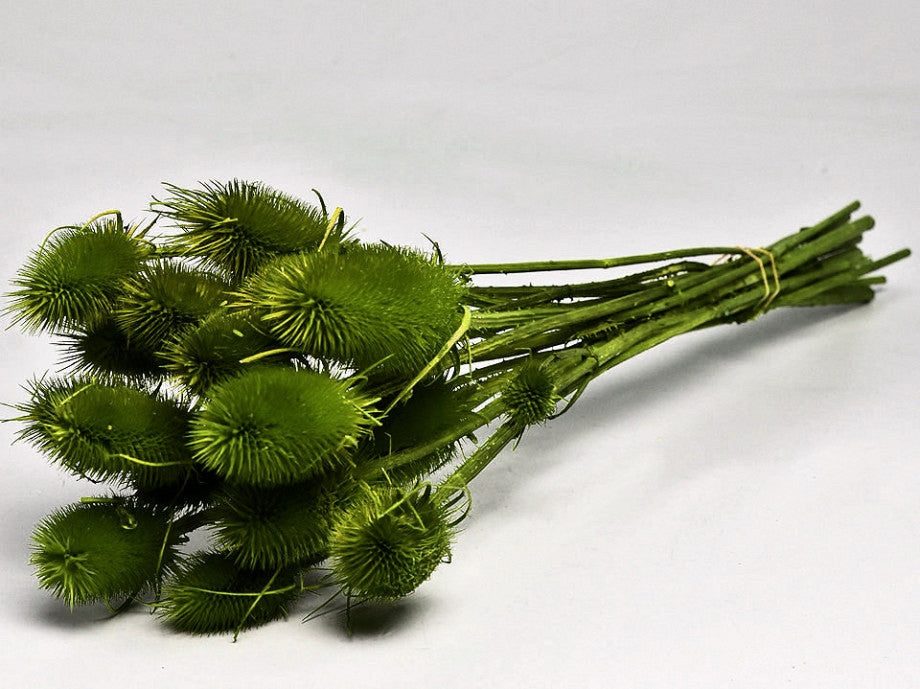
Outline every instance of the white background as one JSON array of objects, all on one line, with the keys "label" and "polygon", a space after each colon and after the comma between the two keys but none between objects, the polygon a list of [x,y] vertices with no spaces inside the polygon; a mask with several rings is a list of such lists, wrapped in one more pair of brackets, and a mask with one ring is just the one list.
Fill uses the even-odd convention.
[{"label": "white background", "polygon": [[[702,244],[766,244],[859,198],[878,222],[864,249],[877,257],[917,241],[920,168],[920,12],[916,3],[883,1],[663,2],[197,2],[5,2],[0,9],[0,209],[3,286],[50,229],[114,207],[139,220],[162,180],[189,186],[203,179],[253,178],[306,197],[314,186],[361,223],[363,238],[424,246],[430,234],[454,262],[612,256]],[[94,491],[47,464],[31,447],[18,443],[3,453],[0,534],[0,677],[4,686],[243,687],[920,687],[920,434],[918,426],[920,280],[914,258],[885,270],[890,282],[869,307],[771,314],[751,324],[682,337],[609,372],[565,417],[530,432],[473,483],[474,510],[448,564],[393,614],[363,622],[351,638],[334,614],[302,625],[310,600],[285,621],[230,638],[179,636],[140,609],[106,622],[98,612],[72,614],[37,588],[28,563],[29,535],[35,522],[60,504]],[[56,365],[57,354],[43,339],[4,332],[0,399],[21,401],[21,382]],[[7,422],[0,446],[9,447],[17,428]]]}]

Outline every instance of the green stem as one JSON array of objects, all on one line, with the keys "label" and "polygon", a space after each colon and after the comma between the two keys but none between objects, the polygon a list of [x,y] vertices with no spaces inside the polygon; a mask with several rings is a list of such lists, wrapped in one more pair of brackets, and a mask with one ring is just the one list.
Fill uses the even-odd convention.
[{"label": "green stem", "polygon": [[684,273],[708,270],[712,266],[701,262],[682,261],[624,277],[601,281],[560,285],[484,286],[474,286],[467,288],[471,301],[480,306],[480,312],[492,312],[533,307],[562,300],[572,300],[585,298],[612,297],[623,296],[652,287]]},{"label": "green stem", "polygon": [[459,491],[463,491],[470,482],[513,440],[521,434],[520,426],[508,420],[500,426],[488,439],[478,446],[477,450],[465,461],[446,479],[438,485],[434,493],[434,499],[443,503],[447,502]]},{"label": "green stem", "polygon": [[[475,361],[517,354],[526,349],[561,345],[571,339],[577,326],[584,326],[592,321],[608,323],[615,315],[622,322],[637,318],[648,318],[728,290],[761,284],[763,264],[742,251],[743,256],[724,264],[713,266],[708,270],[681,275],[669,280],[665,285],[622,297],[582,304],[576,303],[558,313],[525,312],[514,314],[523,324],[519,327],[488,337],[470,348],[470,357]],[[874,224],[871,218],[865,217],[851,223],[824,222],[783,239],[763,251],[764,256],[775,265],[780,274],[787,273],[852,243]],[[502,314],[477,314],[473,318],[472,330],[477,330],[483,322],[488,328],[490,319],[502,318]],[[840,213],[830,218],[839,219]]]},{"label": "green stem", "polygon": [[552,260],[544,261],[502,263],[488,264],[469,264],[450,266],[459,273],[466,275],[501,274],[592,269],[603,269],[666,261],[682,258],[690,258],[704,256],[736,255],[740,253],[738,247],[715,246],[666,251],[656,253],[603,259]]}]

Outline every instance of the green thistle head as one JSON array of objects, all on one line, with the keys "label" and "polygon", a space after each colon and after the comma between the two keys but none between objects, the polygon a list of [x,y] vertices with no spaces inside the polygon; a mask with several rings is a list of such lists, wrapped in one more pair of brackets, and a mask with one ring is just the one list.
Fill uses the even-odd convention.
[{"label": "green thistle head", "polygon": [[330,539],[330,553],[335,580],[347,594],[373,600],[394,600],[410,594],[429,577],[438,565],[449,557],[451,540],[453,533],[446,508],[435,500],[429,487],[406,489],[385,485],[367,485],[336,523]]},{"label": "green thistle head", "polygon": [[245,569],[236,564],[232,555],[218,552],[208,552],[194,555],[184,561],[164,583],[157,606],[159,617],[178,630],[196,634],[217,634],[254,627],[286,616],[288,607],[302,594],[296,570],[282,570],[270,571]]},{"label": "green thistle head", "polygon": [[280,255],[316,249],[325,239],[326,245],[337,244],[343,237],[341,230],[334,226],[327,237],[328,221],[324,210],[260,183],[234,180],[226,183],[212,182],[201,184],[201,189],[185,189],[172,185],[166,185],[172,196],[152,204],[154,209],[163,216],[172,219],[184,232],[165,241],[178,255],[201,258],[231,280],[240,280],[256,271],[267,261]]},{"label": "green thistle head", "polygon": [[82,228],[65,228],[55,233],[30,257],[13,282],[19,289],[11,293],[12,301],[9,310],[16,314],[14,322],[22,324],[27,331],[63,331],[94,326],[109,315],[125,281],[137,273],[151,254],[152,248],[133,227],[124,228],[119,219],[101,218]]},{"label": "green thistle head", "polygon": [[545,367],[534,361],[530,360],[523,365],[502,394],[502,398],[506,403],[511,418],[523,427],[544,421],[552,415],[560,398],[557,392],[553,377]]},{"label": "green thistle head", "polygon": [[190,469],[191,457],[185,445],[185,436],[188,425],[188,412],[173,401],[123,384],[96,382],[81,376],[65,380],[40,380],[31,385],[31,401],[18,407],[25,414],[18,419],[26,424],[20,436],[30,441],[51,458],[79,476],[131,484],[140,489],[179,483]]},{"label": "green thistle head", "polygon": [[154,349],[131,337],[111,317],[63,335],[63,341],[59,343],[64,351],[64,364],[71,373],[83,374],[103,380],[115,381],[122,379],[138,383],[145,381],[151,381],[161,376],[160,361]]},{"label": "green thistle head", "polygon": [[198,323],[218,307],[225,299],[226,284],[210,274],[174,262],[160,261],[147,266],[134,278],[125,283],[115,316],[117,322],[129,338],[143,346],[157,350],[162,347],[165,340],[185,327]]},{"label": "green thistle head", "polygon": [[323,559],[333,521],[346,494],[336,476],[290,485],[269,488],[241,485],[229,485],[221,492],[211,512],[217,545],[234,556],[236,563],[244,567],[274,569]]},{"label": "green thistle head", "polygon": [[359,245],[340,252],[328,251],[291,255],[272,262],[245,284],[235,305],[260,315],[262,324],[279,340],[310,355],[354,366],[360,370],[372,369],[371,375],[411,377],[432,359],[456,330],[461,320],[460,303],[463,288],[452,271],[420,252],[386,245]]},{"label": "green thistle head", "polygon": [[[257,329],[245,314],[228,313],[219,309],[198,325],[181,331],[167,342],[161,355],[164,362],[164,367],[177,380],[195,394],[202,395],[214,385],[227,380],[241,373],[253,364],[242,364],[242,360],[278,349],[278,342]],[[278,364],[291,355],[283,353],[258,359],[261,364]]]},{"label": "green thistle head", "polygon": [[320,373],[279,366],[263,366],[250,369],[212,389],[208,401],[193,420],[190,433],[190,444],[198,461],[233,483],[267,486],[302,481],[347,463],[349,455],[374,423],[372,405],[375,400],[364,396],[351,384]]},{"label": "green thistle head", "polygon": [[162,569],[170,565],[175,556],[176,539],[170,536],[168,515],[115,499],[100,499],[100,502],[79,503],[59,509],[39,523],[32,536],[33,548],[31,559],[42,588],[48,589],[71,607],[99,601],[111,601],[136,595],[155,584]]}]

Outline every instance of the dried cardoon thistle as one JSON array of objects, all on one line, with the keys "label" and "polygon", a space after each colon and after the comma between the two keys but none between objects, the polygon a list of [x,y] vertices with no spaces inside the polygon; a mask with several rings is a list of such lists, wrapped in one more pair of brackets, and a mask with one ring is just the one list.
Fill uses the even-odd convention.
[{"label": "dried cardoon thistle", "polygon": [[233,556],[238,565],[250,569],[306,566],[322,561],[325,557],[331,528],[339,513],[351,501],[352,483],[347,475],[334,474],[278,487],[261,487],[242,484],[225,486],[219,493],[209,514],[216,542],[220,548]]},{"label": "dried cardoon thistle", "polygon": [[[164,345],[160,355],[162,366],[179,385],[198,395],[206,396],[207,391],[215,385],[226,381],[242,373],[257,363],[265,365],[280,365],[288,363],[291,354],[273,338],[258,328],[251,317],[244,313],[233,313],[217,309],[198,324],[175,333]],[[265,356],[266,352],[273,352],[272,356]]]},{"label": "dried cardoon thistle", "polygon": [[115,320],[131,340],[156,350],[162,349],[166,341],[185,327],[199,323],[221,305],[226,299],[227,285],[214,276],[172,261],[159,261],[148,264],[137,274],[122,284],[122,292],[115,308]]},{"label": "dried cardoon thistle", "polygon": [[521,365],[515,376],[503,391],[502,396],[509,410],[509,415],[513,421],[524,427],[536,424],[546,420],[553,414],[560,399],[553,376],[539,364],[531,360]]},{"label": "dried cardoon thistle", "polygon": [[253,368],[209,390],[208,400],[191,421],[188,442],[196,461],[219,474],[231,483],[259,486],[283,485],[302,481],[327,471],[339,469],[348,463],[348,458],[375,422],[373,404],[377,400],[362,393],[349,381],[336,380],[325,374],[284,366],[262,366]]},{"label": "dried cardoon thistle", "polygon": [[430,361],[461,323],[460,305],[463,289],[454,272],[422,252],[381,244],[371,245],[351,245],[341,251],[327,250],[289,255],[274,261],[248,280],[232,304],[257,316],[261,325],[275,338],[302,353],[354,367],[375,377],[411,377]]},{"label": "dried cardoon thistle", "polygon": [[188,411],[169,398],[124,384],[97,382],[90,378],[77,377],[69,379],[42,379],[30,384],[30,401],[17,407],[23,414],[16,419],[26,424],[20,435],[34,444],[51,459],[80,477],[130,485],[142,490],[181,482],[192,468],[192,455],[185,442],[190,417]]},{"label": "dried cardoon thistle", "polygon": [[146,381],[155,381],[163,375],[161,367],[162,362],[156,349],[132,337],[110,316],[96,323],[76,328],[71,332],[61,334],[60,346],[63,351],[64,370],[73,375],[83,374],[98,380],[127,381],[141,385]]},{"label": "dried cardoon thistle", "polygon": [[171,532],[169,515],[122,499],[100,498],[63,507],[42,520],[33,533],[32,562],[41,585],[72,608],[101,600],[111,605],[136,596],[155,585],[163,571],[175,562],[177,534]]},{"label": "dried cardoon thistle", "polygon": [[428,578],[439,564],[449,558],[453,527],[447,506],[434,497],[430,485],[405,488],[384,484],[365,484],[348,508],[340,516],[332,528],[329,547],[334,581],[348,595],[364,600],[395,600],[411,594]]},{"label": "dried cardoon thistle", "polygon": [[[20,405],[23,438],[81,478],[107,481],[124,494],[57,511],[36,527],[33,560],[40,583],[72,606],[153,592],[159,617],[178,630],[204,634],[236,631],[282,617],[306,589],[302,575],[314,566],[347,600],[394,600],[413,593],[449,555],[461,505],[469,505],[469,483],[505,448],[529,428],[568,409],[593,379],[627,359],[682,333],[723,323],[744,322],[778,307],[867,303],[883,278],[872,274],[909,254],[906,248],[874,262],[857,248],[872,218],[853,218],[857,203],[764,248],[707,247],[612,259],[445,266],[439,254],[357,241],[346,230],[341,208],[332,213],[261,184],[235,180],[188,189],[168,185],[169,196],[152,207],[179,232],[152,242],[113,211],[52,234],[18,273],[9,311],[25,330],[53,332],[63,343],[68,374],[39,378],[28,387],[29,401]],[[477,284],[483,275],[636,266],[637,272],[597,282],[490,286]],[[198,529],[211,539],[204,551],[182,555],[174,547]]]},{"label": "dried cardoon thistle", "polygon": [[278,256],[315,250],[322,245],[333,246],[345,241],[344,216],[335,217],[331,225],[324,205],[320,208],[258,182],[232,180],[226,183],[215,182],[203,183],[200,189],[185,189],[169,184],[164,185],[171,195],[162,200],[156,200],[152,206],[161,216],[173,220],[183,232],[164,241],[167,250],[180,256],[197,258],[219,271],[228,279],[238,281],[248,277],[265,263]]},{"label": "dried cardoon thistle", "polygon": [[463,386],[457,387],[442,377],[416,385],[409,397],[390,407],[388,413],[383,416],[370,442],[363,445],[356,463],[360,466],[366,458],[388,456],[408,449],[422,446],[435,441],[429,452],[406,464],[390,468],[387,472],[387,479],[394,484],[410,485],[435,473],[454,459],[459,448],[459,439],[451,439],[438,445],[437,440],[443,433],[451,433],[458,423],[477,423],[477,418],[474,409],[477,405],[470,391]]},{"label": "dried cardoon thistle", "polygon": [[45,240],[40,248],[30,257],[12,283],[19,288],[10,294],[12,301],[8,310],[14,314],[13,324],[22,324],[27,331],[63,331],[96,326],[110,312],[126,281],[138,273],[151,254],[151,245],[144,240],[144,232],[133,226],[123,227],[120,214],[113,217],[98,217],[85,225],[59,228]]},{"label": "dried cardoon thistle", "polygon": [[290,605],[302,594],[299,573],[295,568],[269,570],[240,568],[228,552],[209,551],[195,554],[184,560],[165,582],[156,606],[159,617],[177,630],[195,634],[215,634],[233,631],[238,635],[241,630],[261,625],[286,616]]}]

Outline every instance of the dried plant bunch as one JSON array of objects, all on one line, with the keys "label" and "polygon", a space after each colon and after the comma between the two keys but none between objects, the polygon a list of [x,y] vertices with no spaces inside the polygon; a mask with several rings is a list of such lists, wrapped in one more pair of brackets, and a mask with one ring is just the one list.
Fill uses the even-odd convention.
[{"label": "dried plant bunch", "polygon": [[[883,267],[910,255],[906,248],[874,261],[859,249],[874,220],[856,216],[858,202],[764,247],[699,247],[617,258],[473,265],[445,263],[437,245],[427,250],[358,241],[342,210],[311,203],[256,182],[234,180],[186,189],[172,184],[150,210],[172,227],[158,238],[112,211],[52,232],[25,262],[9,296],[8,314],[23,330],[50,335],[63,349],[61,370],[26,384],[27,399],[17,404],[22,438],[77,477],[109,485],[112,493],[55,511],[34,530],[32,560],[40,585],[71,606],[104,602],[115,610],[138,600],[153,605],[160,619],[180,631],[201,634],[238,632],[285,616],[308,591],[327,590],[328,602],[392,601],[410,595],[449,558],[458,525],[470,510],[471,481],[525,430],[570,409],[591,381],[616,365],[677,335],[720,324],[745,322],[780,307],[865,303],[872,299]],[[552,284],[483,284],[493,274],[557,275],[567,278]],[[614,277],[581,283],[570,277],[583,269],[607,269]],[[207,540],[201,551],[187,545],[196,531]]]}]

